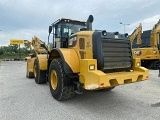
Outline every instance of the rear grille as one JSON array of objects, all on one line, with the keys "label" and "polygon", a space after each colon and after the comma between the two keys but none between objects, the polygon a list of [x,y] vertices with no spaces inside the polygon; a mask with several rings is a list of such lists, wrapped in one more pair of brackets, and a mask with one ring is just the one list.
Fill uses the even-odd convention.
[{"label": "rear grille", "polygon": [[130,44],[129,42],[131,41],[125,40],[115,40],[117,39],[113,40],[108,39],[106,40],[107,39],[102,39],[102,49],[103,65],[104,67],[103,68],[104,70],[111,69],[126,68],[130,68],[131,66],[131,59],[132,61],[131,57],[132,57],[131,55]]},{"label": "rear grille", "polygon": [[123,71],[127,71],[131,68],[132,64],[132,60],[131,47],[129,38],[124,34],[118,34],[115,38],[115,33],[111,32],[107,32],[107,34],[105,35],[103,35],[102,31],[95,31],[93,35],[93,41],[92,39],[93,47],[93,58],[96,59],[97,59],[97,68],[105,72],[113,72],[117,71],[118,72]]}]

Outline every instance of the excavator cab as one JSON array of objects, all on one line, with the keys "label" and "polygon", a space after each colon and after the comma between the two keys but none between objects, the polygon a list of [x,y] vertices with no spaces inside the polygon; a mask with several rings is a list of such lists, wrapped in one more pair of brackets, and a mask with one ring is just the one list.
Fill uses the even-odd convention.
[{"label": "excavator cab", "polygon": [[77,32],[79,32],[82,28],[83,30],[87,28],[86,22],[84,21],[80,21],[69,19],[61,18],[63,19],[60,19],[56,21],[50,26],[49,27],[49,33],[50,35],[52,31],[53,35],[52,33],[53,37],[52,35],[53,41],[53,48],[68,48],[68,40],[69,36]]}]

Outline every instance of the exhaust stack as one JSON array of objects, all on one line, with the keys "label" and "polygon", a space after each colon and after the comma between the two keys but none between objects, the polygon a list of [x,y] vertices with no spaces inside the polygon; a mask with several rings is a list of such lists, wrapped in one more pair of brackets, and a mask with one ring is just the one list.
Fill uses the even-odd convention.
[{"label": "exhaust stack", "polygon": [[91,14],[88,18],[86,24],[87,22],[87,30],[92,30],[92,23],[94,19],[92,15]]}]

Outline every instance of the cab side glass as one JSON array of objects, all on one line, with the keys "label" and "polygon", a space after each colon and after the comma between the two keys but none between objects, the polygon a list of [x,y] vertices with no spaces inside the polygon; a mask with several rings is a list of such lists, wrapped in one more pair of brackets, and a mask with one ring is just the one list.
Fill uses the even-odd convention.
[{"label": "cab side glass", "polygon": [[52,26],[49,26],[49,33],[53,32],[52,31]]}]

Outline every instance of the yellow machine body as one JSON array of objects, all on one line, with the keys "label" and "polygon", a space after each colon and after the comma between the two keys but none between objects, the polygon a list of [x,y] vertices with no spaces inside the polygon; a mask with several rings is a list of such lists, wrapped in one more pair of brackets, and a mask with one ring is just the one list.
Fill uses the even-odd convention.
[{"label": "yellow machine body", "polygon": [[140,58],[142,60],[151,60],[155,59],[159,60],[160,58],[159,52],[158,48],[154,47],[149,47],[147,48],[133,48],[132,51],[133,58]]},{"label": "yellow machine body", "polygon": [[[147,80],[148,78],[148,69],[145,68],[140,66],[140,62],[141,63],[139,58],[134,58],[133,60],[133,64],[132,69],[131,71],[123,72],[119,72],[105,73],[99,70],[97,70],[97,60],[95,59],[93,59],[92,41],[92,37],[93,31],[81,31],[83,32],[78,32],[76,35],[76,40],[77,38],[76,44],[74,47],[66,48],[68,49],[63,48],[59,48],[62,54],[60,55],[59,53],[55,52],[54,52],[50,55],[50,59],[54,59],[56,58],[63,57],[65,61],[69,66],[72,69],[73,73],[79,73],[79,80],[83,85],[84,89],[91,90],[108,88],[109,87],[117,86],[122,84],[126,84],[140,81]],[[85,39],[82,43],[81,39],[82,40]]]},{"label": "yellow machine body", "polygon": [[39,66],[40,70],[47,70],[48,68],[47,54],[39,54],[38,53],[37,58],[39,62]]},{"label": "yellow machine body", "polygon": [[72,70],[74,73],[80,72],[79,71],[79,56],[77,54],[75,49],[65,48],[59,48],[58,51],[59,49],[59,53],[57,50],[53,49],[49,57],[49,60],[52,61],[54,59],[59,58],[63,59],[63,62],[66,62]]},{"label": "yellow machine body", "polygon": [[[104,89],[104,88],[116,86],[120,85],[125,84],[136,82],[149,79],[148,78],[148,74],[149,74],[147,69],[143,67],[136,67],[136,64],[139,63],[140,63],[140,59],[134,59],[134,66],[132,71],[126,72],[119,72],[109,73],[105,73],[99,70],[97,70],[97,61],[94,59],[83,59],[85,60],[80,60],[80,75],[79,73],[80,78],[80,82],[84,84],[84,88],[88,90],[100,89]],[[92,70],[91,67],[93,66],[94,66]]]},{"label": "yellow machine body", "polygon": [[47,54],[39,54],[35,57],[31,57],[29,58],[28,56],[27,63],[27,75],[26,76],[30,78],[34,77],[34,63],[35,59],[38,59],[39,63],[40,70],[47,70],[48,68],[47,64],[48,66],[47,58]]},{"label": "yellow machine body", "polygon": [[[64,100],[69,99],[73,97],[75,93],[80,94],[84,93],[82,88],[89,90],[96,90],[103,89],[110,90],[116,86],[126,84],[147,80],[149,73],[147,68],[141,67],[141,59],[137,58],[132,59],[131,50],[131,45],[127,34],[121,34],[118,32],[107,32],[104,30],[98,30],[92,31],[93,16],[90,15],[86,23],[75,20],[67,19],[60,19],[54,22],[49,28],[49,37],[52,32],[53,38],[53,48],[49,49],[41,40],[36,37],[32,38],[32,45],[34,49],[35,56],[31,56],[31,58],[27,59],[27,76],[29,76],[29,73],[34,73],[35,83],[40,84],[48,82],[50,87],[51,95],[57,100]],[[64,29],[65,24],[67,27]],[[61,32],[58,31],[61,30]]]},{"label": "yellow machine body", "polygon": [[[140,67],[140,59],[136,57],[134,59],[132,70],[128,72],[119,72],[105,73],[97,69],[97,60],[93,59],[92,40],[92,35],[94,31],[84,31],[76,33],[76,40],[77,38],[76,44],[74,47],[66,48],[58,48],[58,51],[53,49],[49,56],[49,60],[52,60],[58,58],[63,58],[65,63],[70,67],[73,73],[78,73],[79,77],[79,81],[83,84],[84,89],[91,90],[98,89],[102,89],[110,87],[117,86],[122,84],[126,84],[140,81],[149,79],[148,78],[148,71],[145,67]],[[39,63],[40,70],[48,70],[48,63],[47,54],[37,54],[37,56],[32,58],[27,59],[27,76],[29,76],[29,73],[33,73],[34,61],[36,59],[38,59]],[[135,65],[139,64],[138,65],[138,66]]]},{"label": "yellow machine body", "polygon": [[34,76],[33,68],[34,64],[35,57],[31,58],[32,57],[27,57],[27,66],[26,77],[31,78],[35,77]]}]

